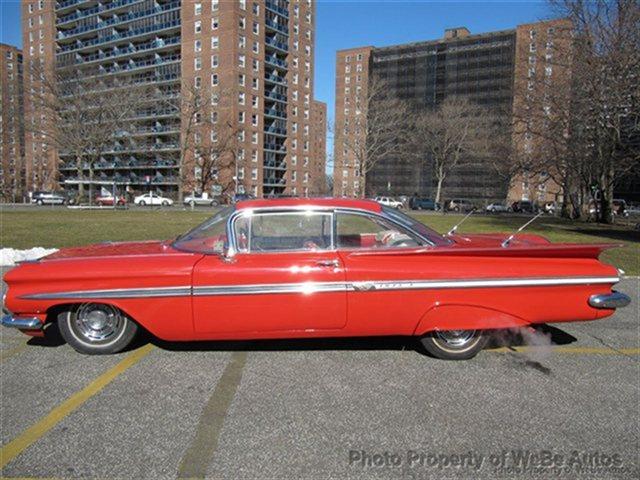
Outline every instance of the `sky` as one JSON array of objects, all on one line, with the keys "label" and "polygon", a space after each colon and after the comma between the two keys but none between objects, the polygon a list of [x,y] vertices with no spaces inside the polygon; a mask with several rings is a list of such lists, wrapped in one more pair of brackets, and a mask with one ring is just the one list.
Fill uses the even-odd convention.
[{"label": "sky", "polygon": [[[334,117],[335,73],[335,55],[337,50],[369,45],[378,47],[441,38],[445,28],[465,26],[473,33],[479,33],[512,28],[519,24],[541,20],[551,16],[546,1],[412,1],[331,1],[319,0],[317,4],[315,76],[315,98],[328,104],[328,118],[331,123]],[[0,0],[0,15],[1,19],[0,42],[21,46],[20,21],[20,2],[16,0]],[[332,139],[328,138],[327,152],[332,153]]]}]

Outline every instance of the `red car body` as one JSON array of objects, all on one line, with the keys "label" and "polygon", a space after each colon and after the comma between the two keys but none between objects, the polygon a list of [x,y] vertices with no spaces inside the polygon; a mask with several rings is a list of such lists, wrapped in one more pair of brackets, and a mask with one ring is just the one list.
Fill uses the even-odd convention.
[{"label": "red car body", "polygon": [[95,199],[95,203],[100,206],[113,206],[115,201],[116,204],[121,206],[127,204],[126,200],[124,196],[118,196],[117,199],[112,196],[97,196]]},{"label": "red car body", "polygon": [[[442,244],[383,249],[367,244],[375,241],[363,235],[352,238],[352,248],[329,248],[322,250],[271,252],[245,252],[230,239],[230,222],[223,240],[229,243],[230,254],[210,254],[184,250],[171,241],[109,243],[65,249],[35,262],[26,262],[9,271],[4,278],[9,287],[5,305],[15,318],[34,318],[40,322],[21,329],[29,334],[39,334],[42,324],[54,320],[51,314],[69,305],[91,302],[112,305],[157,337],[170,341],[399,335],[420,336],[438,331],[493,330],[544,323],[593,320],[610,316],[617,307],[628,304],[628,297],[611,290],[619,278],[618,270],[597,260],[602,251],[617,244],[554,244],[539,236],[520,234],[506,247],[501,246],[507,234],[473,235],[457,234]],[[376,202],[338,199],[249,200],[236,204],[231,217],[284,211],[355,212],[372,218],[385,214]],[[210,242],[210,237],[197,241]]]}]

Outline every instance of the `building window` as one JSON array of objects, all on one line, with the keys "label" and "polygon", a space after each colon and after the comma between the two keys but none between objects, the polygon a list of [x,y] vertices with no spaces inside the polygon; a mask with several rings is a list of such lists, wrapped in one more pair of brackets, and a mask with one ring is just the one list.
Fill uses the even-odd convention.
[{"label": "building window", "polygon": [[211,58],[211,68],[217,68],[219,65],[219,56],[217,55],[212,55]]},{"label": "building window", "polygon": [[238,95],[238,103],[241,105],[245,105],[245,93],[241,92]]},{"label": "building window", "polygon": [[194,85],[197,89],[201,88],[201,86],[202,82],[201,77],[198,76],[194,78]]},{"label": "building window", "polygon": [[240,17],[239,20],[238,24],[240,29],[245,29],[246,23],[246,21],[244,17]]},{"label": "building window", "polygon": [[194,29],[196,34],[197,34],[201,33],[202,29],[202,22],[199,20],[194,23]]},{"label": "building window", "polygon": [[211,48],[214,49],[218,49],[219,45],[219,37],[217,36],[213,36],[211,39]]},{"label": "building window", "polygon": [[254,144],[258,144],[258,133],[256,132],[252,132],[252,143]]},{"label": "building window", "polygon": [[260,46],[259,42],[255,41],[253,42],[252,51],[257,54],[260,52]]},{"label": "building window", "polygon": [[241,68],[245,68],[246,63],[246,59],[245,55],[241,54],[238,57],[238,66]]},{"label": "building window", "polygon": [[254,126],[258,126],[258,116],[255,114],[253,114],[252,117],[252,125]]},{"label": "building window", "polygon": [[253,168],[251,171],[251,179],[253,180],[257,180],[258,178],[258,170],[257,168]]},{"label": "building window", "polygon": [[212,0],[212,9],[213,11],[217,11],[219,8],[219,0]]},{"label": "building window", "polygon": [[238,84],[241,86],[245,86],[245,75],[243,74],[239,74],[238,77]]},{"label": "building window", "polygon": [[259,104],[259,100],[258,96],[254,95],[252,95],[252,107],[254,108],[258,108]]},{"label": "building window", "polygon": [[259,34],[259,24],[257,22],[253,22],[253,26],[252,30],[255,35]]},{"label": "building window", "polygon": [[194,6],[194,15],[199,16],[197,15],[201,15],[202,11],[202,4],[200,3],[195,3]]},{"label": "building window", "polygon": [[548,77],[552,75],[552,66],[546,66],[545,69],[545,76],[547,76]]},{"label": "building window", "polygon": [[197,52],[201,52],[202,50],[202,44],[201,40],[195,40],[194,45],[194,51]]},{"label": "building window", "polygon": [[219,21],[218,17],[215,17],[211,19],[211,26],[212,30],[215,30],[219,28]]},{"label": "building window", "polygon": [[202,67],[202,62],[200,57],[196,57],[194,60],[194,68],[196,71],[201,69]]},{"label": "building window", "polygon": [[246,44],[246,39],[243,35],[239,35],[238,44],[239,48],[245,48]]},{"label": "building window", "polygon": [[257,161],[258,163],[258,151],[254,149],[253,151],[252,149],[252,162],[256,163]]},{"label": "building window", "polygon": [[219,82],[218,74],[212,74],[211,77],[211,82],[212,86],[216,86],[220,83]]},{"label": "building window", "polygon": [[238,122],[240,123],[244,123],[245,121],[245,113],[241,111],[241,112],[238,113]]}]

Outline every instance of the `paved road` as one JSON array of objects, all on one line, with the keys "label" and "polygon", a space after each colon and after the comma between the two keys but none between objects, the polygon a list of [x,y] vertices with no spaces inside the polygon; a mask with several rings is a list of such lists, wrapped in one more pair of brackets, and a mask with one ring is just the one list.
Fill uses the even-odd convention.
[{"label": "paved road", "polygon": [[624,280],[619,287],[634,297],[634,304],[608,320],[577,324],[555,324],[533,339],[538,346],[490,349],[468,362],[445,362],[427,358],[402,339],[181,344],[144,343],[126,353],[104,357],[84,357],[55,342],[26,341],[20,334],[3,329],[1,341],[1,429],[3,477],[38,478],[227,478],[231,479],[368,478],[511,478],[519,476],[513,465],[518,454],[552,452],[554,461],[568,470],[526,467],[525,478],[638,478],[640,474],[640,359],[639,280]]}]

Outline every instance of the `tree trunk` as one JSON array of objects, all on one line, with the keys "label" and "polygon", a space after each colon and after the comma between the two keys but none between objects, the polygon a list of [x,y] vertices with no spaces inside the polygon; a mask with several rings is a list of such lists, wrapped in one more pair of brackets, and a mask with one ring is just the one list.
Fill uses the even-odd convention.
[{"label": "tree trunk", "polygon": [[[437,182],[435,199],[434,200],[436,204],[440,203],[440,201],[442,186],[444,178],[440,177],[439,177]],[[443,212],[444,210],[444,206],[442,206],[443,208]]]},{"label": "tree trunk", "polygon": [[83,175],[82,161],[82,157],[78,156],[76,156],[77,175],[79,180],[78,189],[78,202],[81,202],[84,194],[84,186],[81,179]]},{"label": "tree trunk", "polygon": [[613,223],[613,191],[614,183],[613,179],[614,175],[612,165],[602,174],[601,189],[599,216],[599,221],[602,223]]}]

